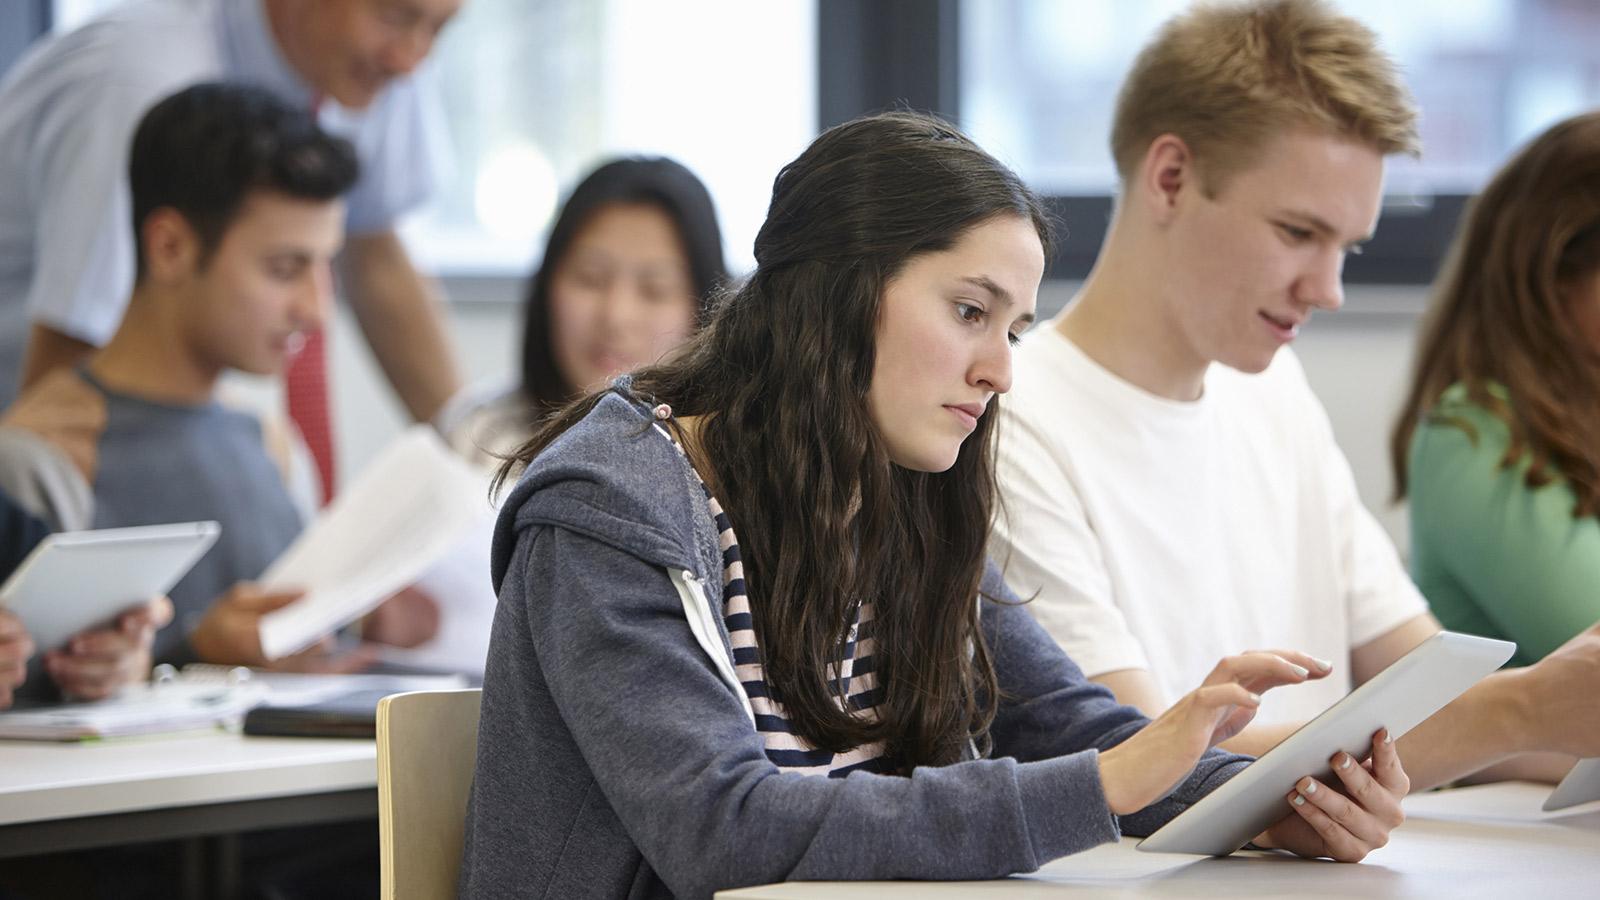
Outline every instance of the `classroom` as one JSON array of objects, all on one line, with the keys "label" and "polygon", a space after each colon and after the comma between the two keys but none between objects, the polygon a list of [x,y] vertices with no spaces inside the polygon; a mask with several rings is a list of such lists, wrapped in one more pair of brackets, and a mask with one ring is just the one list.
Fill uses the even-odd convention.
[{"label": "classroom", "polygon": [[1600,35],[1600,4],[1570,0],[8,0],[0,5],[0,898],[366,898],[1481,897],[1590,895],[1600,860]]}]

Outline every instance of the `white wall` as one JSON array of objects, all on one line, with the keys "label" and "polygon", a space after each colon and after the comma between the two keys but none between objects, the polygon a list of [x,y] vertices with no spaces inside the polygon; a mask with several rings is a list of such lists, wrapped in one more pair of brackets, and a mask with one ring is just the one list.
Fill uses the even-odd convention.
[{"label": "white wall", "polygon": [[[1423,288],[1350,287],[1345,310],[1316,316],[1294,344],[1314,389],[1328,410],[1337,437],[1352,465],[1361,495],[1402,547],[1407,545],[1404,513],[1387,503],[1393,486],[1387,463],[1387,439],[1409,374],[1415,326],[1427,299]],[[340,478],[345,483],[404,426],[405,418],[348,314],[342,312],[335,321],[333,372]],[[446,281],[457,356],[470,381],[513,380],[520,345],[522,283],[516,278],[472,278]],[[1052,315],[1069,299],[1074,285],[1047,286],[1040,299],[1041,317]]]}]

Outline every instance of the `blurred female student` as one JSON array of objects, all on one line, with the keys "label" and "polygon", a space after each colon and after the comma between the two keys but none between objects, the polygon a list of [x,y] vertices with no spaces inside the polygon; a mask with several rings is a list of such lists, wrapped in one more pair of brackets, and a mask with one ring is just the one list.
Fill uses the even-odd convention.
[{"label": "blurred female student", "polygon": [[703,183],[688,169],[669,158],[618,159],[597,168],[576,187],[559,214],[527,294],[520,386],[471,410],[450,431],[452,444],[471,460],[493,465],[532,436],[536,423],[554,409],[590,391],[602,388],[613,376],[656,361],[687,339],[703,322],[716,288],[727,282],[721,235],[712,201]]},{"label": "blurred female student", "polygon": [[1561,121],[1532,142],[1501,170],[1471,206],[1440,280],[1420,341],[1416,374],[1392,439],[1391,456],[1399,497],[1409,496],[1413,576],[1445,627],[1517,641],[1519,649],[1511,665],[1532,664],[1600,619],[1600,298],[1600,112]]},{"label": "blurred female student", "polygon": [[[1153,723],[1088,681],[1009,593],[987,561],[996,396],[1010,388],[1012,343],[1033,319],[1050,230],[1040,204],[1016,176],[951,127],[927,117],[892,113],[832,128],[778,174],[751,277],[679,354],[560,410],[516,456],[526,468],[500,514],[492,568],[500,593],[485,679],[476,774],[468,815],[461,887],[463,896],[709,896],[718,889],[792,879],[978,879],[1031,870],[1053,858],[1158,827],[1238,771],[1248,760],[1212,749],[1251,719],[1265,689],[1311,678],[1309,657],[1257,652],[1223,660],[1202,685]],[[1353,860],[1385,841],[1408,783],[1395,753],[1378,735],[1372,769],[1335,759],[1347,795],[1302,779],[1260,844]]]}]

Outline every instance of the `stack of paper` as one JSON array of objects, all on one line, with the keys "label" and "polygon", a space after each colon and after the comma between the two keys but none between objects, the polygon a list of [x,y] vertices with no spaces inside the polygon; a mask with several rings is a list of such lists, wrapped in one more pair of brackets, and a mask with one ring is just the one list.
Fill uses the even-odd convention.
[{"label": "stack of paper", "polygon": [[0,739],[75,740],[209,728],[234,722],[264,699],[269,690],[261,684],[174,683],[131,685],[112,698],[88,703],[72,703],[0,712]]},{"label": "stack of paper", "polygon": [[268,659],[277,659],[298,651],[365,614],[400,589],[411,584],[459,540],[464,531],[481,518],[487,505],[488,482],[484,475],[454,455],[430,427],[417,424],[398,439],[320,514],[260,579],[266,588],[275,590],[302,589],[308,593],[291,605],[263,616],[260,627],[261,646]]}]

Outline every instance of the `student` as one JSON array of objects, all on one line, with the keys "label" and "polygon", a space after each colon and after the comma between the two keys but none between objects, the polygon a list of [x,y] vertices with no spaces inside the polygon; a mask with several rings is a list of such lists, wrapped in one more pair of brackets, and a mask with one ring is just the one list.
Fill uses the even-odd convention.
[{"label": "student", "polygon": [[[1331,675],[1308,688],[1269,697],[1260,721],[1226,745],[1256,755],[1439,630],[1378,523],[1361,505],[1348,465],[1289,345],[1314,311],[1340,307],[1342,261],[1372,233],[1379,210],[1383,158],[1417,149],[1414,109],[1392,65],[1366,27],[1315,0],[1259,0],[1194,8],[1170,20],[1138,57],[1120,93],[1111,142],[1122,188],[1103,248],[1080,293],[1062,315],[1025,339],[1017,355],[1018,389],[1004,412],[999,466],[1005,511],[995,526],[1008,579],[1051,635],[1120,700],[1153,715],[1169,707],[1214,656],[1254,647],[1301,647],[1331,665]],[[1491,677],[1405,737],[1400,746],[1413,782],[1422,787],[1449,781],[1526,750],[1600,753],[1600,708],[1581,700],[1600,688],[1600,636],[1533,666]]]},{"label": "student", "polygon": [[[297,109],[318,109],[330,129],[351,140],[361,158],[362,178],[349,195],[348,241],[342,256],[345,296],[386,375],[415,419],[428,421],[460,386],[435,289],[417,273],[393,229],[398,218],[432,193],[444,159],[441,112],[427,82],[412,75],[464,0],[153,0],[119,6],[72,32],[43,39],[0,81],[0,315],[0,409],[53,368],[78,364],[115,332],[136,273],[136,255],[128,233],[129,197],[125,176],[128,142],[143,113],[160,98],[198,81],[233,80],[260,85]],[[313,440],[325,492],[331,487],[331,456],[324,452],[315,387],[299,394],[291,383],[290,412]],[[310,333],[302,367],[321,365],[321,335]]]},{"label": "student", "polygon": [[[49,648],[42,658],[35,656],[36,648],[23,623],[10,612],[0,607],[0,710],[10,707],[17,695],[48,696],[58,692],[75,699],[92,700],[108,696],[123,686],[146,677],[150,669],[150,650],[154,633],[171,618],[171,604],[165,597],[123,612],[113,627],[92,630],[74,637],[62,648]],[[0,583],[5,581],[49,532],[46,525],[0,490]],[[49,674],[41,676],[31,670],[29,663]]]},{"label": "student", "polygon": [[[994,398],[1011,387],[1011,343],[1032,318],[1049,233],[1040,205],[1017,178],[953,128],[923,116],[893,113],[834,127],[779,173],[755,250],[757,269],[681,353],[562,410],[517,456],[528,467],[502,509],[493,559],[500,596],[486,675],[461,881],[462,895],[709,896],[718,889],[787,879],[986,878],[1032,869],[1052,858],[1155,828],[1236,772],[1245,760],[1207,749],[1251,718],[1261,690],[1310,678],[1298,655],[1249,654],[1225,660],[1167,714],[1152,723],[1089,683],[1041,631],[986,564]],[[1406,779],[1392,748],[1378,739],[1373,775],[1358,764],[1342,771],[1361,807],[1326,789],[1301,798],[1258,842],[1309,854],[1358,860],[1397,824]]]},{"label": "student", "polygon": [[[293,601],[295,594],[265,593],[244,581],[258,576],[301,530],[303,513],[291,498],[285,436],[268,433],[257,418],[225,407],[216,400],[217,379],[229,369],[256,374],[278,374],[306,334],[322,324],[330,292],[330,264],[342,241],[344,210],[341,195],[356,181],[357,161],[351,145],[320,130],[310,116],[256,87],[204,83],[184,90],[152,107],[134,135],[129,167],[138,273],[123,322],[109,342],[81,367],[55,371],[25,393],[0,422],[0,485],[17,496],[41,495],[44,503],[34,510],[58,528],[109,527],[214,519],[222,525],[220,540],[171,591],[179,625],[156,636],[155,658],[167,662],[263,663],[256,630],[260,614]],[[64,459],[78,483],[60,476]]]},{"label": "student", "polygon": [[1410,496],[1411,573],[1445,627],[1517,641],[1516,665],[1530,665],[1600,619],[1600,368],[1600,112],[1560,122],[1531,143],[1498,174],[1472,204],[1440,281],[1420,340],[1417,371],[1393,436],[1392,457],[1398,497]]},{"label": "student", "polygon": [[684,341],[703,322],[715,289],[727,281],[720,232],[710,194],[693,172],[667,158],[625,158],[598,167],[577,185],[555,221],[539,268],[530,284],[526,301],[520,386],[470,412],[452,431],[451,440],[458,450],[479,462],[493,466],[532,436],[535,424],[554,409],[587,392],[601,388],[614,375],[657,360]]}]

